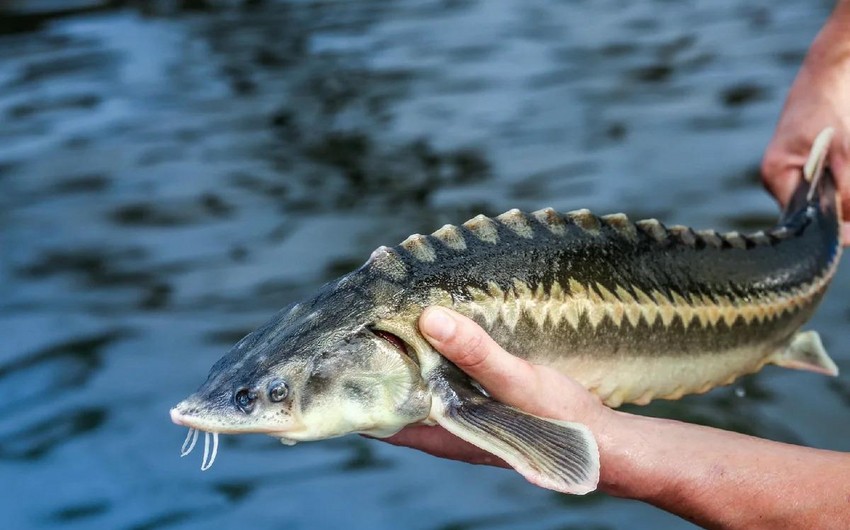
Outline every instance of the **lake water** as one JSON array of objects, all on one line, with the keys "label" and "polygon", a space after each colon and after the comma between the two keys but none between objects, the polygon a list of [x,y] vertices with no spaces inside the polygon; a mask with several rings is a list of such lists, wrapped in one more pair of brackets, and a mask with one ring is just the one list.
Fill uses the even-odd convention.
[{"label": "lake water", "polygon": [[[752,229],[771,226],[777,207],[758,185],[757,167],[795,70],[833,2],[788,0],[640,1],[445,0],[441,1],[133,2],[14,0],[0,6],[0,387],[0,472],[5,484],[0,504],[4,528],[172,528],[527,529],[690,528],[689,524],[646,505],[600,495],[570,498],[533,487],[512,472],[451,462],[354,436],[288,448],[264,436],[225,436],[214,468],[199,472],[200,454],[177,458],[186,431],[169,423],[168,409],[201,383],[212,363],[237,340],[281,307],[365,261],[372,249],[476,215],[547,206],[654,217],[703,228]],[[850,452],[850,381],[770,367],[728,388],[637,410],[814,446]],[[843,373],[850,373],[847,333],[850,267],[843,266],[813,322]]]}]

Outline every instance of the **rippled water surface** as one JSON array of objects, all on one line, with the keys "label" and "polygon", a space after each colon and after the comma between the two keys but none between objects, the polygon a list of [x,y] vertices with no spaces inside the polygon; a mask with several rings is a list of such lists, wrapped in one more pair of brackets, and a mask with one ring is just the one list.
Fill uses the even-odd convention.
[{"label": "rippled water surface", "polygon": [[[209,472],[199,472],[200,454],[177,458],[185,432],[169,423],[167,409],[201,382],[210,366],[231,344],[279,308],[362,263],[373,248],[482,213],[494,214],[513,207],[620,211],[703,227],[751,229],[770,225],[777,208],[758,186],[757,167],[789,83],[832,2],[718,0],[697,2],[595,0],[566,2],[476,0],[319,2],[151,2],[123,8],[102,1],[8,1],[0,7],[0,387],[0,475],[5,479],[0,504],[4,528],[361,528],[460,529],[687,528],[689,524],[642,504],[603,496],[567,497],[535,488],[511,472],[449,462],[357,437],[286,447],[265,436],[223,436],[219,459]],[[850,450],[850,385],[845,375],[836,380],[770,367],[732,387],[642,410],[769,437],[839,450]],[[847,329],[850,268],[844,266],[813,322],[842,370],[850,374]]]}]

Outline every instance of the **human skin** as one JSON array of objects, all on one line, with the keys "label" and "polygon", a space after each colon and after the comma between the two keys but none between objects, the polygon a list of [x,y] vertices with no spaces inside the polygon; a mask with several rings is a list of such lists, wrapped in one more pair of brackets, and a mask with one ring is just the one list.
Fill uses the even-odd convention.
[{"label": "human skin", "polygon": [[[781,529],[786,528],[850,528],[850,454],[796,446],[672,420],[639,416],[610,409],[575,381],[550,368],[530,363],[506,352],[473,321],[444,307],[431,307],[424,312],[418,324],[426,339],[439,351],[477,381],[497,400],[539,416],[583,423],[595,434],[599,446],[601,471],[599,489],[615,496],[642,500],[707,528]],[[413,447],[436,456],[480,464],[508,467],[503,461],[435,426],[416,426],[407,428],[387,440],[393,444]]]},{"label": "human skin", "polygon": [[[575,381],[547,367],[533,364],[508,354],[471,320],[444,308],[428,308],[420,318],[420,330],[434,347],[478,382],[497,400],[539,416],[585,423],[597,437],[601,461],[600,490],[616,496],[642,500],[707,528],[850,528],[850,454],[801,447],[677,421],[638,416],[609,409]],[[790,198],[815,137],[825,126],[836,129],[828,160],[837,180],[845,221],[850,220],[850,0],[841,0],[813,43],[790,90],[773,138],[767,147],[762,164],[763,183],[783,206]],[[502,461],[438,427],[410,426],[387,440],[391,443],[412,447],[442,457],[474,463],[509,467]],[[842,243],[850,246],[850,221],[842,226]]]},{"label": "human skin", "polygon": [[[845,220],[850,219],[850,0],[840,0],[828,21],[813,42],[788,95],[774,134],[766,149],[761,166],[763,183],[782,205],[786,204],[794,189],[814,139],[824,127],[833,127],[835,131],[829,154],[829,163],[836,177],[838,188],[843,198],[842,203]],[[844,245],[850,244],[850,223],[845,222],[842,231]]]}]

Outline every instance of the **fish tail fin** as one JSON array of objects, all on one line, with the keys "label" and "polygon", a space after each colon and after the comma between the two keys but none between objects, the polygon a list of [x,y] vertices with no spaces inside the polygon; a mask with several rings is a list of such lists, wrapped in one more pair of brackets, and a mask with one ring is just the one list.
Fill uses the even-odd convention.
[{"label": "fish tail fin", "polygon": [[838,369],[835,363],[829,356],[824,348],[818,333],[814,331],[796,332],[786,348],[778,353],[773,360],[774,364],[788,368],[811,371],[833,376],[838,376]]},{"label": "fish tail fin", "polygon": [[831,128],[825,128],[814,140],[809,156],[802,170],[802,177],[779,221],[779,225],[791,227],[804,223],[806,219],[817,215],[837,227],[841,218],[840,202],[833,173],[827,165],[827,158],[831,141],[835,131]]}]

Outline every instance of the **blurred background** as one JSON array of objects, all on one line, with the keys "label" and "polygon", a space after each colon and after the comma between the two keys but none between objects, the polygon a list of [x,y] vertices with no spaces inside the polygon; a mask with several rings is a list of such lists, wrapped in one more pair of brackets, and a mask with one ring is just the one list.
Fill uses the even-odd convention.
[{"label": "blurred background", "polygon": [[[482,213],[495,214],[510,208],[592,208],[596,213],[625,212],[703,228],[751,230],[772,225],[778,209],[758,184],[758,165],[793,75],[833,2],[788,0],[724,0],[673,2],[663,0],[215,1],[0,0],[0,448],[1,510],[3,528],[158,528],[543,529],[690,528],[690,524],[645,505],[605,496],[567,497],[533,487],[512,472],[444,461],[356,436],[288,448],[264,436],[225,436],[214,468],[200,472],[200,452],[177,458],[186,430],[170,424],[167,410],[201,383],[215,359],[276,310],[364,262],[373,248]],[[850,451],[850,381],[769,367],[728,388],[635,410],[823,448]],[[813,323],[844,374],[850,373],[847,333],[850,267],[844,265]]]}]

